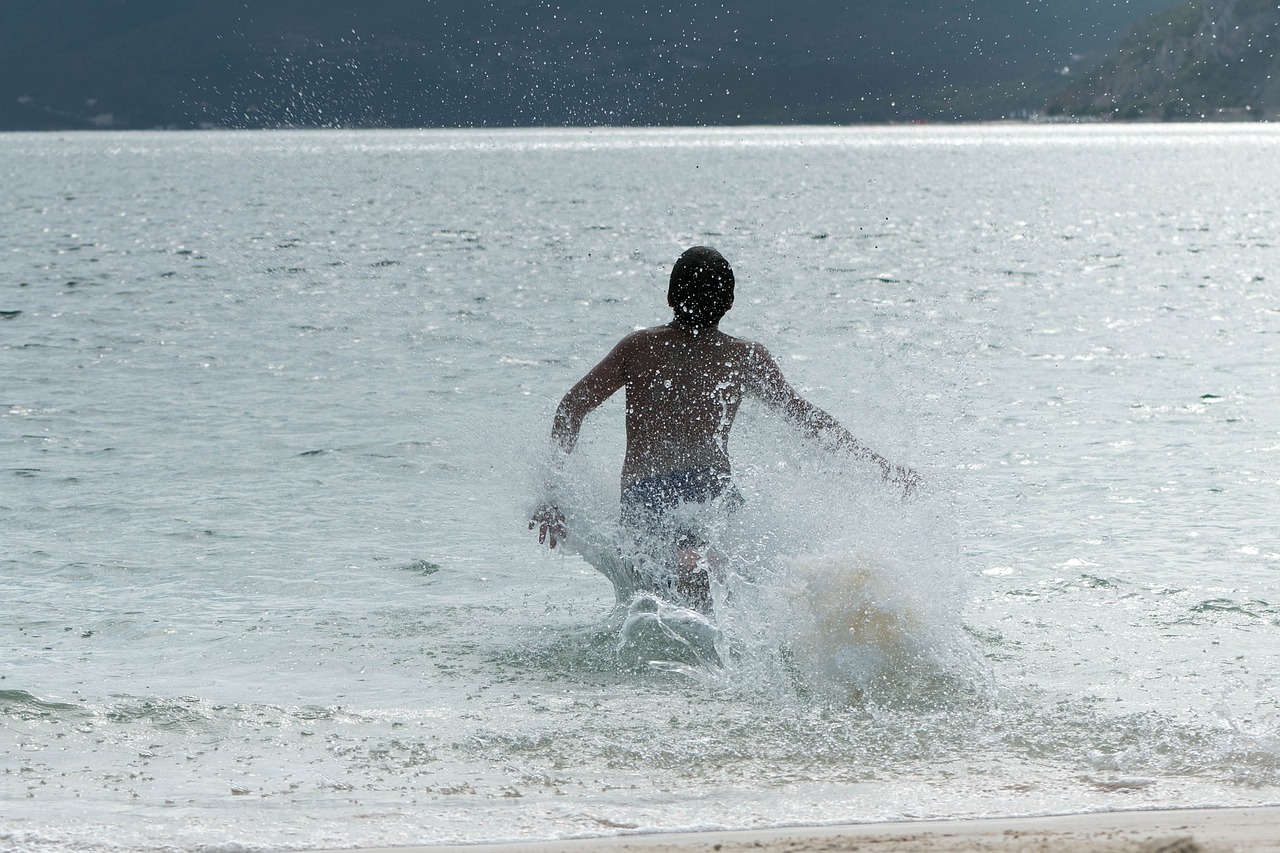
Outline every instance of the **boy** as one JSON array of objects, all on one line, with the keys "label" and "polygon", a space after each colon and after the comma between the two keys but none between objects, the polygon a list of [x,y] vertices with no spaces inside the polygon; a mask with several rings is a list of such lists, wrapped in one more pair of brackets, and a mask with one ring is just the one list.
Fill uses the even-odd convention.
[{"label": "boy", "polygon": [[[735,279],[730,265],[717,250],[701,246],[686,250],[673,265],[667,300],[675,315],[670,323],[628,334],[562,398],[554,417],[552,436],[563,454],[573,451],[584,417],[620,389],[626,388],[626,449],[622,472],[622,522],[632,532],[660,529],[668,512],[682,503],[704,504],[720,499],[730,509],[742,501],[731,481],[727,441],[742,398],[747,394],[761,400],[826,449],[846,452],[880,467],[882,476],[909,491],[919,482],[915,471],[891,463],[861,444],[831,416],[802,398],[789,384],[765,346],[720,332],[717,324],[733,304]],[[695,533],[676,531],[678,591],[701,601],[710,589]],[[539,542],[553,547],[566,536],[564,516],[556,506],[545,502],[534,514],[528,529],[539,528]]]}]

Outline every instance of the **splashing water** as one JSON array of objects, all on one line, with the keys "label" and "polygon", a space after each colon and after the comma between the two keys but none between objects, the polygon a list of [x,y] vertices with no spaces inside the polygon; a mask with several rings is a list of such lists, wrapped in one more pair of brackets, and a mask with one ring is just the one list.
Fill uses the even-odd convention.
[{"label": "splashing water", "polygon": [[701,568],[711,578],[711,605],[705,611],[681,600],[673,582],[660,579],[675,570],[654,555],[668,550],[661,533],[637,544],[621,532],[606,491],[590,480],[589,465],[572,465],[557,485],[569,518],[569,548],[606,576],[614,587],[618,654],[624,659],[682,673],[704,683],[755,693],[847,703],[890,701],[920,694],[920,687],[931,677],[971,681],[980,677],[971,640],[961,629],[965,569],[952,542],[941,506],[929,494],[904,498],[897,489],[868,471],[825,457],[819,449],[789,451],[795,461],[782,473],[763,466],[738,475],[753,500],[734,512],[717,505],[683,505],[673,510],[686,527],[699,524],[705,537]]}]

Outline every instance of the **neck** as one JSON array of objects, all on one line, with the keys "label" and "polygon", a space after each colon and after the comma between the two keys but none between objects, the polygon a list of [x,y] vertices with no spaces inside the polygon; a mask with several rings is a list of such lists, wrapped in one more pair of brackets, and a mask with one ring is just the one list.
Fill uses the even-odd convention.
[{"label": "neck", "polygon": [[674,318],[668,325],[671,328],[694,335],[710,332],[716,330],[716,325],[704,326],[699,327],[682,321],[678,318]]}]

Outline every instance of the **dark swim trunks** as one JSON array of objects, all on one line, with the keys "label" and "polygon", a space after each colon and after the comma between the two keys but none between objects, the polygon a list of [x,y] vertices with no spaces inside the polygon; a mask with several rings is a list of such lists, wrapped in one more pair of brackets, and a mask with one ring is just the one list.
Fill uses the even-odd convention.
[{"label": "dark swim trunks", "polygon": [[706,504],[718,499],[722,500],[724,508],[731,511],[742,505],[743,498],[734,485],[728,471],[709,466],[701,466],[647,477],[632,483],[623,489],[621,497],[622,520],[625,526],[633,529],[647,527],[660,520],[673,509],[683,504]]},{"label": "dark swim trunks", "polygon": [[709,566],[718,559],[716,548],[709,543],[709,533],[745,502],[726,470],[706,466],[671,472],[642,479],[624,487],[621,497],[621,522],[631,541],[625,549],[634,561],[642,585],[669,600],[706,612],[711,608],[711,595]]}]

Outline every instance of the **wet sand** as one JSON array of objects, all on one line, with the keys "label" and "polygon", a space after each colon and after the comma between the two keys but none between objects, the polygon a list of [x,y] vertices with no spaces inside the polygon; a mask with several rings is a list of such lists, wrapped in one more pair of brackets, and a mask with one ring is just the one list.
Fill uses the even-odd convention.
[{"label": "wet sand", "polygon": [[968,850],[977,853],[1012,853],[1016,851],[1099,851],[1103,853],[1224,853],[1228,851],[1280,851],[1280,807],[1141,811],[1044,817],[864,824],[856,825],[598,837],[562,841],[440,846],[436,845],[367,849],[359,853],[576,853],[598,850],[616,853],[671,851],[684,853],[798,853],[802,851],[861,851],[865,853],[949,853]]}]

